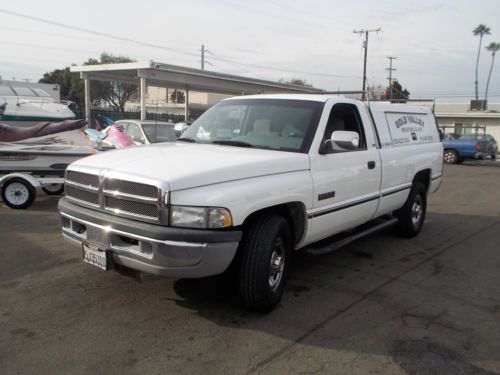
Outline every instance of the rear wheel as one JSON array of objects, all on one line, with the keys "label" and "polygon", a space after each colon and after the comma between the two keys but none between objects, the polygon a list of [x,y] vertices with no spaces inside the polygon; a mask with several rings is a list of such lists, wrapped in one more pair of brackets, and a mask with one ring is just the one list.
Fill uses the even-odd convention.
[{"label": "rear wheel", "polygon": [[64,190],[64,185],[59,183],[52,183],[50,184],[46,184],[42,186],[42,189],[46,194],[51,195],[59,195],[63,194]]},{"label": "rear wheel", "polygon": [[444,153],[444,162],[448,164],[455,164],[459,162],[459,157],[456,151],[452,150],[445,150]]},{"label": "rear wheel", "polygon": [[2,187],[1,194],[3,201],[10,207],[16,209],[22,209],[26,208],[31,205],[34,200],[36,196],[36,189],[28,182],[22,178],[17,177],[11,179],[4,183]]},{"label": "rear wheel", "polygon": [[269,312],[279,303],[284,291],[290,258],[291,247],[288,223],[283,217],[275,215],[268,215],[255,219],[249,226],[245,233],[242,243],[239,282],[240,295],[243,302],[250,309],[261,312]]},{"label": "rear wheel", "polygon": [[424,185],[420,183],[415,183],[411,189],[407,200],[403,206],[395,212],[395,215],[398,219],[397,232],[404,237],[413,237],[419,234],[424,222],[426,213],[426,202],[427,194]]}]

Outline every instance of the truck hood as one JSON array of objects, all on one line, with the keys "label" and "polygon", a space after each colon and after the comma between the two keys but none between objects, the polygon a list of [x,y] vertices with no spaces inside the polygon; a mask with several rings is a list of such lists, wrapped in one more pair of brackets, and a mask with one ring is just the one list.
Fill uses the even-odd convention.
[{"label": "truck hood", "polygon": [[219,145],[186,143],[176,142],[141,146],[105,152],[81,159],[71,164],[70,169],[96,171],[101,174],[105,174],[109,171],[123,175],[128,175],[132,181],[135,177],[167,183],[172,191],[236,180],[268,175],[309,169],[309,157],[305,154],[290,152],[245,148]]}]

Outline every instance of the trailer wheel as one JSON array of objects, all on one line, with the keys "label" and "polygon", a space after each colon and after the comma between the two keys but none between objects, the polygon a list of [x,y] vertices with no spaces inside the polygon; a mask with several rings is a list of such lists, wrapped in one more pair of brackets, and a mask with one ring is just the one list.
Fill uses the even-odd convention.
[{"label": "trailer wheel", "polygon": [[2,198],[6,205],[14,209],[24,209],[30,206],[36,197],[36,190],[29,182],[24,179],[19,177],[15,177],[7,181],[2,185],[1,194]]},{"label": "trailer wheel", "polygon": [[444,162],[448,164],[455,164],[459,162],[459,158],[457,152],[453,150],[449,149],[444,151]]},{"label": "trailer wheel", "polygon": [[46,194],[51,195],[60,195],[64,193],[64,184],[58,183],[53,183],[49,184],[46,184],[42,186],[42,189]]},{"label": "trailer wheel", "polygon": [[415,183],[411,189],[407,200],[403,206],[393,214],[399,219],[396,229],[399,234],[405,237],[413,237],[419,234],[424,222],[426,213],[426,203],[427,194],[426,189],[422,183]]},{"label": "trailer wheel", "polygon": [[242,242],[239,289],[242,301],[248,308],[260,312],[269,312],[278,304],[284,292],[290,257],[290,234],[287,221],[282,216],[269,215],[258,218],[251,223],[246,231]]}]

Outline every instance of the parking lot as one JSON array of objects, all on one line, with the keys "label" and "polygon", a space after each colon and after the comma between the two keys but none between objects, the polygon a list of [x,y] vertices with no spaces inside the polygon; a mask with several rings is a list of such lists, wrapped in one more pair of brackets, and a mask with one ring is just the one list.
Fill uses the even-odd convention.
[{"label": "parking lot", "polygon": [[65,244],[59,232],[56,197],[40,196],[29,210],[12,210],[1,204],[0,212],[0,374],[167,374],[173,373],[236,374],[256,373],[417,374],[500,374],[500,168],[487,165],[466,164],[446,166],[444,180],[440,190],[430,198],[426,223],[421,234],[415,239],[399,239],[389,231],[376,234],[352,244],[336,253],[320,257],[311,257],[300,253],[295,256],[287,290],[279,307],[268,315],[251,314],[240,306],[228,279],[219,277],[199,280],[172,280],[146,276],[141,282],[114,272],[105,272],[81,262],[81,253]]}]

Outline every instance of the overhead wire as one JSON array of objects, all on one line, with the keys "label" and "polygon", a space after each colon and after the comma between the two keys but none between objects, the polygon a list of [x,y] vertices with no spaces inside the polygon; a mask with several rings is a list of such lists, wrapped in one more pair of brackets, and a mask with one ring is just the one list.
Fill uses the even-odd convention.
[{"label": "overhead wire", "polygon": [[[129,38],[80,27],[42,18],[11,11],[4,9],[0,9],[0,13],[4,13],[9,15],[23,18],[56,26],[97,35],[116,40],[123,41],[139,45],[182,54],[194,57],[200,57],[197,53],[187,51],[179,48],[167,47],[160,45]],[[351,76],[325,73],[311,72],[278,68],[264,65],[241,62],[222,57],[218,57],[214,55],[212,59],[231,64],[246,66],[267,70],[276,71],[284,73],[288,73],[335,78],[362,78],[358,76]]]}]

